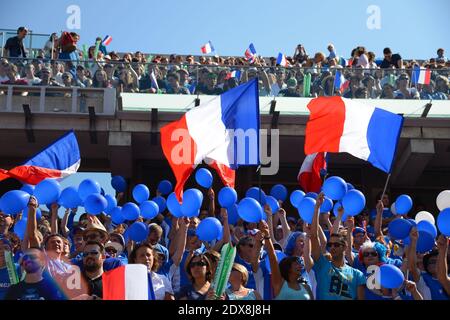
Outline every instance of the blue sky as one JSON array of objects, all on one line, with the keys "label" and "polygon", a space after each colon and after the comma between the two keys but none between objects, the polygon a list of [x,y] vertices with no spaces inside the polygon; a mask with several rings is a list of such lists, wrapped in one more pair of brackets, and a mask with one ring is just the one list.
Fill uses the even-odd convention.
[{"label": "blue sky", "polygon": [[[19,2],[5,1],[0,12],[0,28],[16,28],[20,25],[27,26],[37,33],[59,32],[67,29],[67,20],[71,14],[65,12],[70,5],[77,5],[80,10],[80,29],[75,29],[81,36],[80,44],[92,45],[96,36],[112,35],[113,39],[109,50],[126,51],[138,51],[158,53],[200,54],[200,47],[210,39],[220,55],[242,55],[249,43],[253,42],[259,54],[266,56],[276,56],[279,51],[292,56],[296,44],[303,43],[309,54],[319,51],[326,51],[327,43],[333,42],[339,55],[349,56],[352,48],[361,44],[381,57],[384,46],[389,46],[405,58],[425,59],[436,56],[436,49],[441,46],[450,51],[450,38],[448,34],[450,27],[450,0],[340,0],[304,1],[300,0],[270,1],[231,0],[223,1],[208,0],[136,1],[39,0],[23,0]],[[379,10],[376,21],[380,28],[368,29],[367,20],[372,21],[374,10],[367,11],[372,4]]]}]

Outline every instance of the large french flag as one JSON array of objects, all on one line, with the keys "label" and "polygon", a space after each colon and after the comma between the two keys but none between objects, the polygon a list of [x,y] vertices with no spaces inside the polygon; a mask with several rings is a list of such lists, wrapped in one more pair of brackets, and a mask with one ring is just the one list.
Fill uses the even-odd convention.
[{"label": "large french flag", "polygon": [[240,165],[259,165],[259,111],[258,84],[255,78],[214,98],[208,102],[192,109],[179,119],[161,128],[161,143],[164,154],[170,165],[177,180],[175,192],[180,201],[184,184],[197,165],[204,160],[217,171],[223,183],[228,186],[234,187],[235,177],[235,169]]},{"label": "large french flag", "polygon": [[397,146],[403,123],[403,117],[382,109],[365,105],[350,99],[336,96],[332,97],[321,97],[312,99],[308,105],[310,116],[306,126],[305,147],[305,154],[309,155],[318,152],[347,152],[358,158],[369,162],[374,166],[388,173],[391,172]]},{"label": "large french flag", "polygon": [[27,184],[35,185],[45,179],[50,178],[60,179],[77,172],[81,162],[80,152],[76,136],[72,129],[56,141],[34,156],[29,160],[23,164],[8,171],[6,170],[0,169],[0,181],[9,178],[13,178]]},{"label": "large french flag", "polygon": [[149,300],[150,292],[147,267],[142,264],[128,264],[103,273],[102,277],[103,293],[103,300]]},{"label": "large french flag", "polygon": [[209,42],[205,44],[205,45],[201,47],[201,52],[204,54],[208,54],[214,51],[214,48],[211,42],[212,41],[207,41]]},{"label": "large french flag", "polygon": [[431,69],[421,68],[417,66],[413,69],[413,70],[411,78],[411,83],[414,84],[430,84],[431,74]]},{"label": "large french flag", "polygon": [[322,169],[326,169],[326,153],[322,152],[318,152],[306,156],[303,162],[297,177],[299,184],[305,192],[319,192],[321,188],[322,184],[322,180],[320,176],[320,172]]}]

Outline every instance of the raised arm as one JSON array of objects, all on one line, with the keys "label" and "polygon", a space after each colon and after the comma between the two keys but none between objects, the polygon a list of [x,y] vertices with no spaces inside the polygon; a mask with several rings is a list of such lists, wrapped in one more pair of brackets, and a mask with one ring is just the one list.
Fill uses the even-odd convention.
[{"label": "raised arm", "polygon": [[273,225],[272,218],[273,220],[271,207],[267,204],[264,207],[264,213],[266,214],[266,218],[267,224],[269,228],[269,236],[270,236],[273,243],[276,243],[276,241],[273,228]]},{"label": "raised arm", "polygon": [[33,196],[31,196],[28,205],[27,231],[29,239],[28,247],[24,248],[21,249],[23,250],[27,249],[30,247],[39,247],[41,246],[41,242],[39,238],[38,233],[36,217],[36,212],[38,207],[38,203],[36,198]]},{"label": "raised arm", "polygon": [[333,223],[330,233],[331,234],[337,234],[339,231],[340,223],[341,223],[344,212],[344,209],[342,205],[338,210],[338,214],[334,222]]},{"label": "raised arm", "polygon": [[273,244],[271,238],[269,234],[269,230],[270,230],[268,225],[265,221],[261,220],[259,224],[259,229],[263,235],[265,240],[265,246],[269,259],[271,271],[271,280],[274,291],[274,297],[278,296],[280,292],[283,285],[284,279],[282,278],[278,263],[277,258]]},{"label": "raised arm", "polygon": [[228,218],[227,209],[225,208],[221,208],[220,212],[222,220],[223,230],[223,235],[222,239],[215,244],[213,248],[215,251],[220,252],[221,249],[224,243],[231,243],[231,239],[230,230],[228,222]]},{"label": "raised arm", "polygon": [[418,238],[418,233],[417,228],[413,227],[411,230],[409,235],[410,239],[410,244],[408,247],[408,260],[407,262],[408,268],[411,273],[413,277],[414,282],[418,283],[420,280],[420,273],[417,267],[417,255],[416,250]]},{"label": "raised arm", "polygon": [[380,235],[381,237],[383,236],[382,227],[382,216],[384,207],[382,202],[383,201],[379,200],[376,207],[376,212],[377,212],[375,221],[374,225],[375,233],[375,238],[378,238]]},{"label": "raised arm", "polygon": [[67,238],[68,235],[70,231],[67,227],[67,224],[70,213],[70,209],[66,209],[65,212],[65,213],[61,222],[61,227],[60,225],[61,230],[61,234],[65,237]]},{"label": "raised arm", "polygon": [[438,252],[437,267],[437,274],[438,280],[446,291],[447,295],[450,295],[450,279],[448,275],[447,255],[448,253],[448,238],[443,235],[440,235],[437,242],[438,248],[439,254]]},{"label": "raised arm", "polygon": [[351,266],[353,266],[354,260],[352,251],[353,245],[353,237],[352,232],[354,228],[354,218],[350,217],[346,220],[345,225],[347,230],[347,234],[346,238],[347,244],[345,255],[348,263]]},{"label": "raised arm", "polygon": [[286,215],[286,211],[282,208],[280,206],[280,209],[277,214],[278,214],[281,223],[283,234],[283,239],[280,241],[283,246],[285,245],[286,241],[290,235],[291,234],[291,230],[289,225],[287,221]]},{"label": "raised arm", "polygon": [[189,224],[189,218],[184,218],[180,219],[179,222],[180,227],[176,238],[175,238],[177,242],[177,248],[172,258],[173,263],[177,266],[181,265],[180,264],[185,250],[187,238],[187,232]]},{"label": "raised arm", "polygon": [[311,231],[310,227],[308,227],[306,233],[306,237],[304,241],[303,258],[305,266],[306,271],[309,272],[311,271],[314,265],[314,262],[311,256],[311,244],[310,235]]},{"label": "raised arm", "polygon": [[51,233],[56,234],[58,234],[58,210],[59,206],[57,203],[53,203],[51,206]]},{"label": "raised arm", "polygon": [[215,193],[212,187],[208,191],[209,206],[208,207],[208,213],[210,217],[216,217],[215,214]]},{"label": "raised arm", "polygon": [[319,227],[318,223],[319,217],[319,211],[324,199],[324,195],[322,191],[318,196],[316,201],[316,205],[315,205],[313,218],[311,226],[311,255],[314,261],[318,261],[321,255],[321,250],[319,240]]},{"label": "raised arm", "polygon": [[179,226],[181,218],[172,217],[172,225],[168,235],[168,239],[170,240],[169,251],[169,255],[172,256],[173,256],[178,247],[177,238],[178,240],[177,235],[179,230]]}]

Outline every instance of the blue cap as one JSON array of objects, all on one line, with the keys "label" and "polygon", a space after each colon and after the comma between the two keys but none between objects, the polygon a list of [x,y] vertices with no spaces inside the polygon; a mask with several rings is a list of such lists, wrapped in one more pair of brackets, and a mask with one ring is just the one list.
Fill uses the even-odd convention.
[{"label": "blue cap", "polygon": [[366,230],[360,227],[355,227],[352,233],[353,237],[354,236],[359,233],[365,234],[366,232]]}]

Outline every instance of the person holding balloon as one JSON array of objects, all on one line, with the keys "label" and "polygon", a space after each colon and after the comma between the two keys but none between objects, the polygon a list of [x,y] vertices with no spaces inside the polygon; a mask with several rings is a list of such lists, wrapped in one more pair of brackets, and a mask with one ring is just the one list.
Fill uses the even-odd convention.
[{"label": "person holding balloon", "polygon": [[148,275],[150,288],[150,296],[151,300],[174,300],[174,295],[170,281],[167,277],[156,272],[159,268],[159,264],[157,256],[157,252],[154,247],[147,243],[142,243],[134,248],[130,255],[129,260],[129,264],[142,264],[146,266],[148,271]]},{"label": "person holding balloon", "polygon": [[347,244],[344,236],[337,234],[331,234],[327,244],[330,249],[331,261],[325,258],[321,251],[318,232],[318,217],[321,206],[324,200],[324,195],[322,191],[317,198],[314,210],[313,220],[311,226],[311,253],[314,263],[313,269],[316,273],[317,287],[317,300],[364,300],[364,295],[366,280],[362,272],[349,266],[345,263],[344,256]]},{"label": "person holding balloon", "polygon": [[440,235],[437,241],[438,252],[438,256],[437,265],[438,273],[437,277],[439,281],[446,293],[447,297],[450,297],[450,278],[448,274],[448,251],[449,241],[448,237],[444,236],[445,235]]}]

